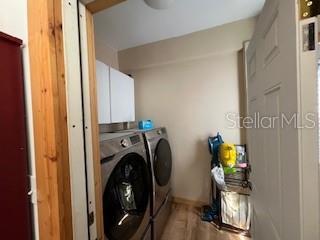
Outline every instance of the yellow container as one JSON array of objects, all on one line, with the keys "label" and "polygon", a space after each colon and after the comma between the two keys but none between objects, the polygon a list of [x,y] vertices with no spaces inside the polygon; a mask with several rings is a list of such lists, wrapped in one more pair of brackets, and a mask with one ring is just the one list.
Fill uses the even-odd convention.
[{"label": "yellow container", "polygon": [[232,167],[236,165],[236,149],[234,144],[232,144],[224,143],[220,145],[219,150],[220,160],[221,162],[224,167]]}]

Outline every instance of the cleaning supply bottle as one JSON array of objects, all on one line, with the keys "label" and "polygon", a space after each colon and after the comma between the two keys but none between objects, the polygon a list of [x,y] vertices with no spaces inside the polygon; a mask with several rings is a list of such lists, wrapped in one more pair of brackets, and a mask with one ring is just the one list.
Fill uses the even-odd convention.
[{"label": "cleaning supply bottle", "polygon": [[236,149],[234,144],[222,143],[219,147],[219,154],[220,160],[223,166],[225,167],[229,167],[231,168],[235,166],[236,164],[236,158],[237,154],[236,153]]}]

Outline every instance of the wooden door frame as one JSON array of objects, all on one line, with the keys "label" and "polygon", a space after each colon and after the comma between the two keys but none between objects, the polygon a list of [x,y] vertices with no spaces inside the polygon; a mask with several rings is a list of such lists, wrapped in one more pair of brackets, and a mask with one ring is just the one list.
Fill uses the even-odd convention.
[{"label": "wooden door frame", "polygon": [[96,208],[95,210],[95,214],[97,233],[97,237],[99,240],[103,240],[104,238],[103,210],[102,195],[101,173],[100,158],[99,130],[98,116],[97,97],[96,71],[95,41],[94,38],[94,26],[93,15],[86,7],[86,17],[87,36],[88,58],[89,84],[90,98],[91,112],[91,124],[92,144],[93,162],[94,160],[93,169],[94,173],[95,191],[95,204]]},{"label": "wooden door frame", "polygon": [[95,214],[97,233],[97,238],[100,240],[104,239],[103,207],[102,194],[101,174],[100,155],[99,132],[98,114],[97,95],[96,70],[96,63],[94,29],[94,23],[93,16],[96,12],[104,10],[125,1],[125,0],[97,0],[89,3],[85,5],[86,9],[86,13],[87,41],[87,47],[89,79],[90,97],[91,113],[91,125],[92,143],[93,161],[95,189],[95,203],[96,207]]},{"label": "wooden door frame", "polygon": [[[28,1],[28,41],[30,65],[31,85],[33,113],[35,144],[35,155],[39,232],[39,239],[54,240],[60,239],[67,240],[73,239],[71,193],[68,138],[66,89],[65,80],[65,68],[62,23],[62,0],[39,0],[37,1]],[[97,101],[95,67],[95,52],[94,37],[93,14],[97,12],[123,2],[125,0],[95,0],[86,5],[87,9],[88,52],[89,60],[89,72],[90,78],[92,134],[94,161],[96,207],[96,215],[98,239],[104,239],[102,204],[102,196],[100,162],[99,135],[97,111]]]}]

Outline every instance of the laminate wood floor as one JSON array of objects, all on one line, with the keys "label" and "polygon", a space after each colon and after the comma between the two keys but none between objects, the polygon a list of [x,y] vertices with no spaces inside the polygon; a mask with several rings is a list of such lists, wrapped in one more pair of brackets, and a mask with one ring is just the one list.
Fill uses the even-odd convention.
[{"label": "laminate wood floor", "polygon": [[221,231],[217,230],[213,224],[201,221],[200,216],[200,209],[190,206],[182,204],[175,204],[175,202],[172,206],[172,212],[162,236],[162,240],[250,240],[250,238],[220,230]]}]

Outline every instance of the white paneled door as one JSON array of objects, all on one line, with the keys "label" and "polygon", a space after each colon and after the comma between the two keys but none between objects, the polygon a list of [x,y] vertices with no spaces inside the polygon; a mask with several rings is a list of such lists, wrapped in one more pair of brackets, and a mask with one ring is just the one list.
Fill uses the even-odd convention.
[{"label": "white paneled door", "polygon": [[[315,115],[317,111],[316,106],[316,78],[311,76],[300,76],[306,66],[301,64],[302,56],[302,44],[299,38],[301,31],[298,16],[299,5],[296,1],[288,0],[267,0],[256,27],[256,31],[246,52],[248,109],[248,113],[253,121],[248,130],[248,146],[250,160],[252,164],[253,198],[254,211],[253,216],[253,236],[255,240],[314,240],[319,238],[319,164],[317,152],[317,127],[311,125],[311,121],[306,121],[305,110],[307,110]],[[316,64],[314,58],[308,63]],[[312,120],[316,120],[315,116]]]}]

